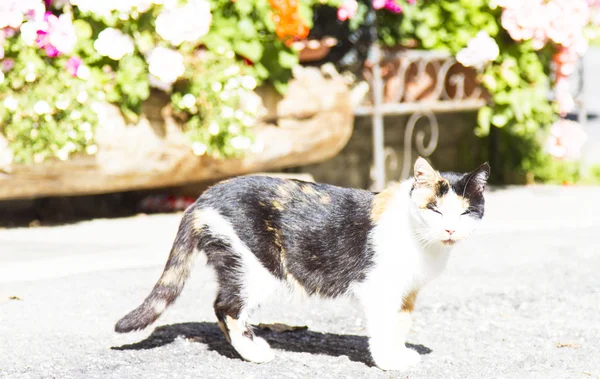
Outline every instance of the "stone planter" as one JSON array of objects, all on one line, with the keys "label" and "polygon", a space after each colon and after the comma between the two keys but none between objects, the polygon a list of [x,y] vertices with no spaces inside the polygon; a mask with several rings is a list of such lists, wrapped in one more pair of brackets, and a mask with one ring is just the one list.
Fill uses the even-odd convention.
[{"label": "stone planter", "polygon": [[139,124],[134,126],[127,125],[115,107],[107,106],[108,120],[97,132],[98,153],[94,156],[79,156],[66,161],[51,161],[40,164],[26,165],[14,164],[0,172],[0,200],[22,198],[92,194],[145,189],[179,185],[206,180],[211,180],[254,172],[319,162],[336,155],[347,143],[353,131],[353,116],[348,88],[340,76],[325,76],[318,68],[297,68],[286,97],[281,97],[269,88],[261,88],[257,90],[267,110],[264,120],[255,130],[256,140],[265,148],[259,153],[248,153],[244,158],[220,160],[204,156],[195,156],[179,125],[166,113],[168,98],[165,94],[153,95],[144,105],[143,116]]}]

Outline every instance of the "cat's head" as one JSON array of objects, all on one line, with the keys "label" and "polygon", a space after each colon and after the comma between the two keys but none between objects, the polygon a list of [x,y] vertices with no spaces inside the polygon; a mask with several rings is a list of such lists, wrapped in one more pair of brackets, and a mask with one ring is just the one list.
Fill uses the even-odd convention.
[{"label": "cat's head", "polygon": [[456,242],[465,239],[472,233],[484,214],[484,192],[490,171],[489,163],[484,163],[470,173],[438,172],[424,159],[419,157],[414,166],[414,182],[411,191],[411,200],[415,206],[412,213],[417,222],[415,232],[419,239],[426,244],[439,243],[450,246]]}]

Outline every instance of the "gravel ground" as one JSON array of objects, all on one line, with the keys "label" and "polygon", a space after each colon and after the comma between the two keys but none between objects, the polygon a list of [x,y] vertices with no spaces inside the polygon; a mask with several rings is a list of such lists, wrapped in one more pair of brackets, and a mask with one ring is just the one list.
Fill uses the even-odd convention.
[{"label": "gravel ground", "polygon": [[116,320],[134,307],[147,295],[160,273],[180,216],[166,215],[95,221],[50,228],[0,230],[0,378],[425,378],[600,378],[600,256],[594,234],[600,225],[600,202],[583,200],[600,194],[599,188],[540,188],[501,189],[489,195],[487,220],[478,236],[462,245],[453,253],[447,271],[420,294],[414,314],[416,320],[408,341],[422,354],[422,365],[406,373],[384,372],[370,365],[362,313],[351,300],[288,302],[277,296],[255,314],[254,322],[280,322],[309,329],[285,332],[259,331],[276,350],[276,360],[261,366],[241,361],[225,342],[211,309],[215,287],[210,270],[197,266],[178,302],[147,330],[121,336],[112,331]]}]

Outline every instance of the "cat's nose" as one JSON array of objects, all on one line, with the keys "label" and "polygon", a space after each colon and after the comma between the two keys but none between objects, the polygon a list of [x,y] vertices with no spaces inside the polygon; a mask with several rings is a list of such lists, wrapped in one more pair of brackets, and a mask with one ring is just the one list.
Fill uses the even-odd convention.
[{"label": "cat's nose", "polygon": [[455,231],[456,230],[452,230],[446,229],[444,230],[451,236]]}]

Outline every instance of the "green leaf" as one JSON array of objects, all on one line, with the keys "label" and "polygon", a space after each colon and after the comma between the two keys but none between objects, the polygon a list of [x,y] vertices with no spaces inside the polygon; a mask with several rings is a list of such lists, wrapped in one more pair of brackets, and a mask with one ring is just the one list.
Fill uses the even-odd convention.
[{"label": "green leaf", "polygon": [[508,122],[508,118],[506,115],[502,114],[496,114],[492,116],[491,121],[491,122],[494,126],[501,127],[505,126]]},{"label": "green leaf", "polygon": [[298,60],[298,55],[295,53],[291,51],[285,50],[280,50],[278,56],[278,61],[281,66],[282,67],[287,68],[291,68],[297,65],[299,61]]},{"label": "green leaf", "polygon": [[249,1],[245,1],[243,0],[241,1],[235,1],[234,4],[235,9],[241,14],[239,15],[246,16],[251,14],[249,13],[252,13],[254,7],[253,6],[253,2]]},{"label": "green leaf", "polygon": [[77,35],[78,39],[85,40],[87,40],[91,38],[93,32],[91,26],[86,22],[80,19],[78,19],[72,22],[75,30],[75,34]]},{"label": "green leaf", "polygon": [[249,39],[254,38],[257,34],[256,27],[254,23],[249,19],[242,19],[238,24],[239,30],[241,34],[245,39]]},{"label": "green leaf", "polygon": [[492,110],[489,106],[484,106],[479,110],[477,120],[478,118],[478,124],[481,129],[485,134],[486,135],[489,133],[491,120],[493,111]]},{"label": "green leaf", "polygon": [[243,56],[253,62],[256,62],[260,60],[263,54],[264,48],[262,44],[258,40],[246,41],[242,40],[238,40],[234,42],[234,51],[238,54]]}]

